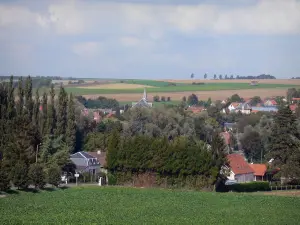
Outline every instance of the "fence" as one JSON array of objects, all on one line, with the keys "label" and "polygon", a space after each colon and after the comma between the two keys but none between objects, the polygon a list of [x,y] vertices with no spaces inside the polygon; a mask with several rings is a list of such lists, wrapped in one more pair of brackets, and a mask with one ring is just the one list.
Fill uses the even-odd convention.
[{"label": "fence", "polygon": [[300,189],[300,185],[282,185],[278,186],[270,186],[270,190],[272,191],[283,190],[298,190]]}]

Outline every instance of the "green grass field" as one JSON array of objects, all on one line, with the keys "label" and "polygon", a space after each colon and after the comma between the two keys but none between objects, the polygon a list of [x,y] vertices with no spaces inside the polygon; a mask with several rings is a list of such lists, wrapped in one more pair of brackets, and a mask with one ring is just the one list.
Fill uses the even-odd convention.
[{"label": "green grass field", "polygon": [[[297,86],[281,84],[260,84],[257,86],[251,86],[247,83],[209,83],[202,85],[180,84],[176,86],[158,86],[161,85],[160,81],[150,81],[156,83],[153,84],[154,88],[147,88],[147,93],[161,93],[174,92],[197,91],[205,91],[228,90],[251,89],[263,89],[268,88],[272,89],[277,88],[285,88],[285,89],[293,87],[299,87]],[[86,88],[69,87],[65,90],[70,93],[71,92],[76,95],[95,94],[107,94],[130,93],[143,93],[143,88],[128,89],[104,89],[96,88],[98,89]],[[136,83],[135,84],[151,85],[151,83],[147,83],[147,81],[144,82]],[[165,81],[161,83],[166,83]]]},{"label": "green grass field", "polygon": [[109,187],[102,188],[98,187],[81,187],[62,190],[52,191],[44,191],[36,194],[23,192],[19,192],[0,199],[0,206],[1,224],[174,224],[268,224],[299,224],[300,218],[299,207],[300,209],[300,197],[286,197],[268,196],[251,194],[217,193],[186,191],[177,191],[154,189],[141,189]]}]

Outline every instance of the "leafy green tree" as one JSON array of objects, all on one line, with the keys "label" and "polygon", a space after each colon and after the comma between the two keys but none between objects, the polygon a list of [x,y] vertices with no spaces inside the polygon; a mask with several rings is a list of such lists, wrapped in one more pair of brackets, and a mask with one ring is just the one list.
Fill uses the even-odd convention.
[{"label": "leafy green tree", "polygon": [[159,102],[159,97],[160,96],[156,95],[154,96],[153,97],[153,101],[155,102]]},{"label": "leafy green tree", "polygon": [[263,145],[259,132],[252,128],[252,126],[248,126],[246,127],[245,127],[243,135],[241,135],[240,140],[242,146],[246,157],[250,162],[258,162],[262,163],[262,161],[264,158],[264,150]]},{"label": "leafy green tree", "polygon": [[217,75],[215,73],[214,75],[214,79],[217,79]]},{"label": "leafy green tree", "polygon": [[194,77],[194,74],[191,74],[191,79],[195,78]]},{"label": "leafy green tree", "polygon": [[13,80],[13,76],[11,76],[10,79],[10,81],[8,85],[8,92],[7,101],[8,105],[7,110],[7,117],[8,119],[12,119],[15,115],[16,114],[15,109],[15,97],[14,92],[15,90]]},{"label": "leafy green tree", "polygon": [[167,101],[170,102],[171,101],[171,97],[167,97]]},{"label": "leafy green tree", "polygon": [[221,74],[219,76],[220,81],[221,80],[223,79],[223,78]]},{"label": "leafy green tree", "polygon": [[162,96],[161,99],[162,102],[165,102],[166,100],[165,96]]},{"label": "leafy green tree", "polygon": [[231,96],[230,101],[233,102],[241,102],[242,101],[241,97],[237,94],[235,94]]},{"label": "leafy green tree", "polygon": [[207,74],[205,72],[204,77],[204,79],[207,79]]},{"label": "leafy green tree", "polygon": [[29,170],[28,174],[31,184],[32,184],[36,187],[34,188],[39,188],[39,189],[44,187],[46,183],[45,180],[45,175],[43,166],[40,164],[31,164]]},{"label": "leafy green tree", "polygon": [[191,94],[193,95],[188,96],[188,100],[187,101],[188,105],[197,105],[198,103],[198,98],[195,94]]},{"label": "leafy green tree", "polygon": [[54,164],[55,165],[51,165],[47,170],[47,182],[52,185],[56,187],[58,187],[61,181],[61,168],[58,166]]},{"label": "leafy green tree", "polygon": [[48,134],[47,121],[48,116],[47,113],[47,107],[48,97],[46,92],[44,92],[42,98],[41,109],[41,113],[39,113],[40,117],[40,133],[44,136]]},{"label": "leafy green tree", "polygon": [[33,122],[37,129],[39,126],[39,120],[40,120],[39,116],[40,102],[39,91],[40,90],[36,89],[35,99],[33,109]]},{"label": "leafy green tree", "polygon": [[183,96],[182,101],[184,102],[188,101],[187,100],[186,96]]},{"label": "leafy green tree", "polygon": [[74,151],[76,136],[76,129],[75,112],[75,108],[74,103],[73,96],[74,95],[70,94],[69,101],[68,100],[67,118],[66,138],[66,142],[69,147],[70,147],[70,151],[72,152]]},{"label": "leafy green tree", "polygon": [[251,106],[255,106],[263,101],[261,99],[260,96],[255,96],[251,99],[250,104]]}]

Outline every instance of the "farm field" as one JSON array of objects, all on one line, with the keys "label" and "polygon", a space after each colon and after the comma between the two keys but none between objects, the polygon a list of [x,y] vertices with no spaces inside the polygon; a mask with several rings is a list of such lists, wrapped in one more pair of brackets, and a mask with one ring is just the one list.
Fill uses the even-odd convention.
[{"label": "farm field", "polygon": [[[195,85],[189,84],[185,85],[183,84],[179,84],[176,86],[159,86],[161,87],[156,86],[147,88],[147,93],[162,93],[183,92],[208,91],[227,90],[260,89],[272,89],[283,88],[287,89],[290,87],[296,87],[296,85],[274,84],[261,84],[257,86],[251,86],[247,83],[209,83],[201,85]],[[120,84],[92,85],[88,86],[88,89],[86,86],[82,87],[78,86],[79,87],[66,87],[67,91],[78,95],[95,94],[122,94],[139,93],[143,93],[143,88],[125,88],[130,84],[122,83],[118,83]],[[109,87],[117,87],[114,85],[118,85],[118,88],[106,88]],[[143,85],[141,84],[134,84],[137,85]]]},{"label": "farm field", "polygon": [[101,188],[96,187],[79,187],[62,190],[52,191],[43,191],[37,194],[27,192],[18,192],[18,194],[11,194],[4,198],[0,198],[0,211],[2,224],[273,224],[298,224],[300,217],[299,211],[300,203],[300,197],[288,197],[244,194],[226,193],[218,193],[187,191],[176,191],[156,189],[138,189],[132,188],[110,187]]},{"label": "farm field", "polygon": [[78,87],[78,88],[89,89],[115,89],[113,90],[120,89],[133,89],[140,88],[138,89],[145,88],[154,88],[154,86],[151,86],[139,84],[119,83],[110,83],[108,84],[99,84],[95,85],[83,86]]},{"label": "farm field", "polygon": [[[161,96],[170,97],[172,101],[181,101],[182,97],[185,96],[187,97],[193,93],[197,95],[200,100],[206,100],[210,97],[213,100],[222,100],[227,98],[231,96],[236,93],[244,98],[249,98],[255,96],[259,96],[262,98],[274,96],[286,96],[287,88],[276,88],[272,89],[255,89],[233,90],[227,90],[205,91],[191,91],[181,92],[159,93],[161,92],[148,93],[148,97],[149,101],[153,101],[153,96],[157,95]],[[109,98],[113,98],[121,102],[128,102],[137,101],[141,99],[143,93],[143,89],[139,93],[111,94],[83,94],[84,97],[94,99],[100,96],[100,95]]]},{"label": "farm field", "polygon": [[[171,80],[162,80],[160,81],[167,82],[176,82],[183,83],[200,82],[209,83],[229,83],[227,82],[234,83],[248,83],[252,80],[239,79],[235,80],[224,80],[202,79],[193,79],[179,80],[175,80],[169,79]],[[278,84],[295,85],[300,85],[300,79],[258,79],[260,80],[256,80],[261,84]]]}]

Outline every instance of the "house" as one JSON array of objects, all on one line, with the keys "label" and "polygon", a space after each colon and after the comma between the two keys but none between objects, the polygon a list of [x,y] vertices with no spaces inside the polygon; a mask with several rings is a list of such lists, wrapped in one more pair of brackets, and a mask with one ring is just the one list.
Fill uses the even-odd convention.
[{"label": "house", "polygon": [[271,99],[264,101],[264,106],[268,106],[266,107],[273,106],[277,106],[278,105],[276,101],[272,99]]},{"label": "house", "polygon": [[[228,107],[227,110],[228,108],[229,112],[235,112],[236,109],[240,103],[236,102],[232,102]],[[223,113],[226,113],[226,109],[223,109]]]},{"label": "house", "polygon": [[100,163],[97,158],[85,152],[81,151],[71,155],[70,158],[70,160],[74,163],[75,167],[76,165],[75,172],[80,173],[89,173],[92,175],[96,175],[100,170]]},{"label": "house", "polygon": [[248,165],[252,168],[252,169],[254,172],[254,181],[265,181],[268,179],[266,178],[267,166],[264,164],[254,164],[252,163]]},{"label": "house", "polygon": [[97,158],[98,162],[99,160],[100,166],[100,171],[105,173],[106,174],[107,174],[106,163],[106,152],[104,151],[99,150],[96,152],[86,152],[90,155],[96,158]]},{"label": "house", "polygon": [[154,105],[150,102],[148,102],[147,97],[146,89],[144,89],[144,93],[142,99],[138,102],[132,102],[132,107],[146,107],[148,108],[153,106]]},{"label": "house", "polygon": [[250,114],[252,110],[252,107],[247,103],[241,103],[241,105],[240,103],[236,109],[236,112],[241,112],[243,114]]},{"label": "house", "polygon": [[250,83],[251,86],[257,86],[258,85],[258,81],[252,80]]},{"label": "house", "polygon": [[300,102],[300,98],[292,98],[292,103],[294,104]]},{"label": "house", "polygon": [[231,154],[227,155],[228,165],[226,166],[229,170],[229,175],[226,177],[231,181],[235,181],[239,183],[249,182],[254,181],[255,177],[254,176],[254,171],[246,161],[243,155],[234,153],[236,154]]}]

